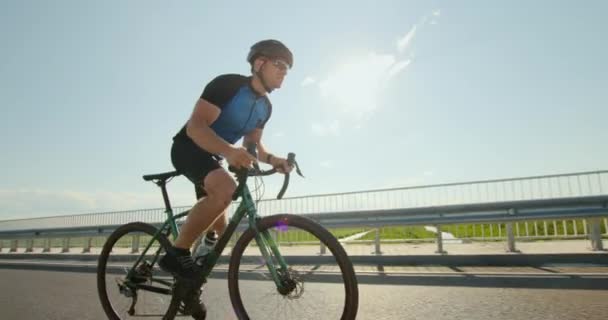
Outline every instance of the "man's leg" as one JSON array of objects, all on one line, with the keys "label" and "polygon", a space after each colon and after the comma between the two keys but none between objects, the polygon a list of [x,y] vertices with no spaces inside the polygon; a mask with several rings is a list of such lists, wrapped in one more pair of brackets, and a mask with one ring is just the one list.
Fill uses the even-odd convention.
[{"label": "man's leg", "polygon": [[222,234],[223,234],[226,228],[227,224],[227,210],[224,210],[224,211],[220,213],[210,229],[208,230],[210,231],[212,230],[216,232],[219,238]]},{"label": "man's leg", "polygon": [[224,231],[226,223],[224,213],[232,200],[232,196],[236,189],[236,183],[228,173],[223,168],[219,168],[212,171],[205,177],[204,184],[207,195],[194,205],[187,217],[186,221],[182,226],[178,237],[175,242],[174,246],[178,248],[189,249],[199,235],[213,224],[214,229],[220,234]]},{"label": "man's leg", "polygon": [[214,231],[217,237],[216,239],[220,237],[224,232],[227,226],[227,222],[226,217],[227,209],[218,215],[216,219],[213,223],[211,227],[204,231],[206,232],[198,236],[194,243],[192,250],[194,250],[203,243],[205,236]]}]

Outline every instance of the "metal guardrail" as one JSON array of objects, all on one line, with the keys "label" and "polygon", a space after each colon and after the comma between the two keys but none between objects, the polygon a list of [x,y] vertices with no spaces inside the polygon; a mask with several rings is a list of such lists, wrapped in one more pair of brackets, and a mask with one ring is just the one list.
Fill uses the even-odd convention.
[{"label": "metal guardrail", "polygon": [[[288,197],[281,200],[265,199],[258,202],[258,213],[262,216],[286,212],[303,215],[319,213],[382,210],[482,203],[483,204],[512,201],[549,199],[608,195],[608,170],[552,175],[441,184],[340,193],[315,195],[296,197]],[[166,216],[162,207],[153,209],[133,210],[23,219],[0,221],[0,232],[9,230],[57,228],[124,224],[133,221],[141,221],[149,223],[163,222]],[[190,206],[174,206],[174,212],[189,210]],[[238,202],[233,202],[229,209],[230,216],[238,206]]]},{"label": "metal guardrail", "polygon": [[[608,216],[608,196],[599,196],[542,200],[513,201],[496,203],[444,206],[402,209],[309,214],[308,217],[328,228],[355,227],[363,226],[370,227],[380,227],[392,225],[433,225],[437,227],[437,241],[439,253],[444,253],[440,226],[457,223],[474,223],[505,222],[507,227],[506,237],[510,251],[515,251],[515,236],[512,222],[529,220],[570,219],[587,219],[590,227],[590,238],[594,250],[602,250],[601,229],[601,222],[598,218]],[[18,239],[27,239],[27,250],[31,251],[34,239],[89,237],[103,236],[107,235],[120,225],[106,225],[65,228],[14,230],[0,232],[0,239],[10,239],[14,241],[10,249],[16,249]],[[376,252],[380,253],[380,243],[378,232],[375,240]],[[246,224],[241,224],[237,230],[241,231],[247,228]],[[69,244],[64,244],[64,251],[69,251]],[[45,249],[50,249],[48,240]],[[90,240],[86,249],[90,250]]]},{"label": "metal guardrail", "polygon": [[[287,198],[283,200],[263,200],[258,203],[258,210],[262,216],[285,212],[305,215],[327,227],[380,227],[394,225],[441,225],[461,223],[506,223],[509,249],[515,251],[513,221],[589,218],[590,235],[594,250],[601,250],[601,220],[596,218],[608,216],[608,195],[602,193],[608,192],[608,170],[568,174],[492,180],[402,188],[386,189],[346,193]],[[161,223],[166,215],[161,209],[127,211],[31,219],[0,221],[0,251],[2,247],[2,239],[11,239],[11,249],[16,248],[18,239],[26,239],[28,251],[33,244],[33,239],[53,238],[88,237],[107,235],[118,226],[133,221],[141,221],[153,224]],[[438,252],[443,252],[441,232],[439,227],[437,234]],[[379,232],[376,232],[376,253],[380,252]],[[175,212],[185,211],[190,207],[175,207]],[[232,203],[231,214],[238,204]],[[64,244],[64,250],[69,248],[69,244]],[[518,224],[515,228],[519,236]]]}]

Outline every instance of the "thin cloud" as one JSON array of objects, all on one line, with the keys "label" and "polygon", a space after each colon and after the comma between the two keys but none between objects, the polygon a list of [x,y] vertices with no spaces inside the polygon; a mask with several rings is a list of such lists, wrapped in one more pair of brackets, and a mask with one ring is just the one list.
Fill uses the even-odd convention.
[{"label": "thin cloud", "polygon": [[389,76],[392,77],[398,74],[404,70],[411,62],[411,60],[404,60],[406,61],[401,61],[393,65],[388,72]]},{"label": "thin cloud", "polygon": [[321,167],[325,168],[329,168],[333,167],[333,165],[331,161],[322,161],[320,164]]},{"label": "thin cloud", "polygon": [[277,132],[272,135],[275,137],[284,137],[285,135],[285,133],[283,132]]},{"label": "thin cloud", "polygon": [[328,136],[339,136],[340,134],[340,122],[336,120],[332,122],[327,124],[315,123],[313,123],[311,127],[313,134],[323,137]]},{"label": "thin cloud", "polygon": [[414,25],[407,34],[398,40],[397,43],[398,53],[403,53],[408,47],[412,41],[416,33],[417,29],[417,25]]},{"label": "thin cloud", "polygon": [[435,172],[431,169],[423,172],[415,176],[403,177],[398,177],[386,180],[385,185],[382,187],[391,188],[409,187],[427,185],[431,183],[432,179],[435,175]]},{"label": "thin cloud", "polygon": [[429,23],[429,16],[427,15],[423,16],[419,22],[419,23],[414,25],[405,35],[397,40],[397,48],[399,53],[403,53],[410,47],[413,40],[420,28],[428,24],[434,25],[438,23],[437,19],[441,16],[441,12],[439,9],[432,12],[431,17]]},{"label": "thin cloud", "polygon": [[[25,218],[54,215],[79,214],[104,211],[126,210],[156,207],[162,206],[162,202],[156,194],[144,194],[113,192],[83,192],[68,190],[21,189],[12,190],[0,189],[0,211],[2,215],[0,219],[10,219]],[[171,200],[179,200],[174,195]]]},{"label": "thin cloud", "polygon": [[424,179],[419,177],[398,177],[400,178],[388,180],[382,187],[391,188],[413,187],[418,186],[424,185]]},{"label": "thin cloud", "polygon": [[434,25],[438,24],[438,19],[441,15],[441,11],[439,10],[440,9],[436,10],[432,13],[431,20],[429,24]]},{"label": "thin cloud", "polygon": [[302,81],[301,85],[302,87],[306,87],[311,85],[317,82],[316,81],[313,77],[308,76]]}]

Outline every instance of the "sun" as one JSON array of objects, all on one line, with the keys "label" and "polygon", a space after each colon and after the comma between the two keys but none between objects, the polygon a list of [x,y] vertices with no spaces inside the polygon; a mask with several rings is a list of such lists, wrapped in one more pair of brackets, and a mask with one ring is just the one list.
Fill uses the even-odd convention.
[{"label": "sun", "polygon": [[344,113],[352,115],[356,117],[362,117],[376,109],[381,94],[381,90],[393,74],[392,70],[396,64],[396,60],[393,55],[371,53],[365,56],[360,56],[347,59],[328,74],[326,78],[319,83],[322,97],[329,103]]}]

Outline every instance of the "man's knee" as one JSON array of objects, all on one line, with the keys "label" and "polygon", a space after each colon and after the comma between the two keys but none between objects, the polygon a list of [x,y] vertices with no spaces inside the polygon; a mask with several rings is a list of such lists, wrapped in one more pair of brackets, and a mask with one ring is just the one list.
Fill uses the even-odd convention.
[{"label": "man's knee", "polygon": [[232,197],[236,189],[236,183],[228,173],[223,169],[216,169],[207,175],[204,183],[206,192],[210,200],[217,201],[223,205],[228,206],[232,200]]}]

